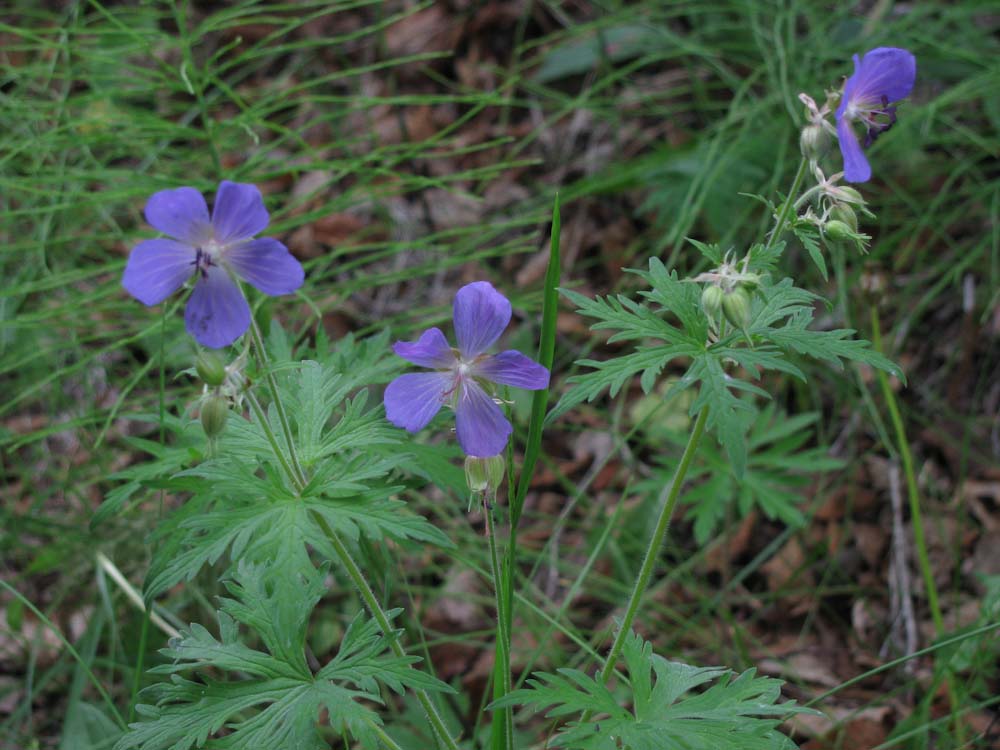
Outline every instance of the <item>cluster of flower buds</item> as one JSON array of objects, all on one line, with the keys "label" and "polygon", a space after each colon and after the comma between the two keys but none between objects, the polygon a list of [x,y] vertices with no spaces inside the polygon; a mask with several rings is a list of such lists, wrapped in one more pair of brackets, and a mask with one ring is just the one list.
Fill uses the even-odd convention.
[{"label": "cluster of flower buds", "polygon": [[822,182],[821,199],[824,208],[820,221],[817,222],[825,238],[834,242],[854,242],[860,252],[865,252],[870,237],[859,231],[858,211],[871,219],[875,216],[868,210],[860,192],[853,187]]},{"label": "cluster of flower buds", "polygon": [[699,282],[709,282],[702,292],[701,305],[711,321],[715,321],[720,312],[731,325],[742,330],[746,330],[751,318],[751,295],[760,285],[760,275],[746,270],[746,260],[741,265],[727,261],[711,272],[701,274],[693,280]]},{"label": "cluster of flower buds", "polygon": [[227,365],[215,350],[202,350],[196,358],[195,371],[204,384],[204,390],[200,406],[200,420],[205,433],[210,440],[214,440],[220,436],[225,428],[231,404],[240,402],[245,385],[243,370],[245,362],[245,352],[232,363]]},{"label": "cluster of flower buds", "polygon": [[701,300],[703,308],[710,318],[715,318],[721,310],[725,318],[735,327],[743,329],[749,324],[751,312],[751,300],[749,291],[743,286],[739,285],[731,289],[725,290],[720,286],[713,283],[704,288]]}]

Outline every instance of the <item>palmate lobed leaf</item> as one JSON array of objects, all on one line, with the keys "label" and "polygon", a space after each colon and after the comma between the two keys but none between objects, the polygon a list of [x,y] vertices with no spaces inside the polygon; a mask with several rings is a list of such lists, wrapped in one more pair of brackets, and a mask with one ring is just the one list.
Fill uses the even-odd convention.
[{"label": "palmate lobed leaf", "polygon": [[[791,416],[777,411],[772,402],[754,416],[747,435],[748,461],[743,477],[737,479],[728,455],[711,444],[703,444],[688,474],[690,483],[680,502],[688,506],[685,518],[693,522],[694,537],[699,544],[706,544],[726,516],[727,509],[734,503],[742,517],[757,508],[767,517],[793,527],[800,526],[804,520],[801,506],[807,486],[819,472],[840,469],[844,462],[829,455],[826,446],[809,446],[814,437],[813,425],[821,415],[813,412]],[[636,486],[636,491],[655,494],[674,471],[674,458],[667,457],[659,461],[663,471]],[[681,433],[666,433],[666,438],[680,450],[688,437]]]},{"label": "palmate lobed leaf", "polygon": [[[323,571],[315,571],[307,561],[305,567],[293,565],[259,566],[243,563],[227,586],[234,598],[221,600],[219,639],[195,624],[161,652],[172,661],[151,671],[171,674],[170,682],[155,684],[141,693],[146,703],[137,709],[146,720],[130,725],[130,731],[117,743],[114,750],[185,750],[196,747],[268,750],[275,748],[301,748],[309,750],[329,747],[320,728],[320,713],[325,712],[330,731],[349,733],[367,747],[377,746],[371,727],[382,723],[377,713],[357,700],[382,703],[380,683],[400,692],[409,687],[452,692],[450,687],[421,671],[409,668],[419,657],[392,655],[376,623],[360,613],[348,626],[337,654],[314,674],[309,668],[305,656],[307,623],[324,592]],[[240,627],[248,628],[259,636],[266,650],[253,649],[240,641]],[[241,677],[227,681],[218,679],[219,671]]]},{"label": "palmate lobed leaf", "polygon": [[[691,666],[667,660],[653,653],[651,645],[632,632],[622,649],[630,681],[630,710],[621,706],[607,687],[585,673],[571,669],[559,669],[557,674],[536,673],[525,687],[494,703],[492,707],[526,705],[539,709],[548,708],[548,717],[575,716],[588,711],[593,717],[584,722],[575,719],[561,728],[552,746],[576,750],[685,750],[708,748],[723,750],[790,750],[796,746],[776,728],[784,716],[807,710],[790,703],[779,704],[781,680],[757,676],[752,669],[738,675],[725,668]],[[707,686],[701,693],[691,691]]]},{"label": "palmate lobed leaf", "polygon": [[155,596],[178,582],[191,579],[205,564],[214,564],[227,553],[233,560],[245,555],[251,561],[274,559],[307,559],[309,546],[333,556],[326,536],[316,523],[310,511],[319,512],[333,529],[354,541],[363,535],[370,539],[419,540],[447,548],[453,545],[442,531],[422,517],[406,510],[405,503],[394,498],[400,487],[371,481],[352,483],[345,477],[318,484],[315,493],[298,498],[291,495],[277,477],[257,477],[247,466],[242,474],[239,465],[220,467],[221,461],[203,464],[187,473],[213,479],[211,490],[195,495],[163,522],[156,534],[163,542],[157,547],[145,584],[146,594]]},{"label": "palmate lobed leaf", "polygon": [[[617,331],[608,341],[639,340],[635,351],[605,361],[583,360],[577,363],[593,370],[569,379],[574,385],[547,417],[547,423],[584,401],[592,401],[605,391],[614,396],[637,374],[642,388],[647,395],[671,359],[687,360],[687,370],[667,396],[682,388],[698,386],[698,393],[690,407],[691,416],[708,408],[707,426],[726,450],[737,477],[741,477],[747,463],[746,431],[753,418],[753,407],[741,394],[770,398],[769,394],[745,376],[758,380],[766,370],[778,371],[805,380],[805,373],[791,358],[806,355],[842,367],[845,360],[864,363],[902,377],[899,368],[848,329],[828,331],[809,330],[818,296],[795,286],[789,278],[773,283],[768,276],[781,252],[781,243],[772,248],[757,244],[751,250],[747,269],[762,274],[757,292],[752,296],[750,322],[743,331],[724,326],[719,341],[710,333],[709,320],[700,303],[701,285],[682,281],[656,258],[649,260],[649,271],[629,270],[646,280],[652,289],[638,293],[645,299],[643,304],[622,295],[592,299],[565,289],[562,293],[577,304],[579,313],[597,320],[592,329]],[[717,247],[697,244],[708,259],[722,258]]]}]

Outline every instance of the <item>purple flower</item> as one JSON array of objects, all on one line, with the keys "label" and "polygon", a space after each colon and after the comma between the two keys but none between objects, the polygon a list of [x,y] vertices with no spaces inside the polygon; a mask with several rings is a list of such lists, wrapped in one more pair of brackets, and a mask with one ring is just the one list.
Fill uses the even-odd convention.
[{"label": "purple flower", "polygon": [[302,285],[305,276],[302,267],[281,242],[270,238],[251,239],[268,225],[269,219],[260,191],[253,185],[222,181],[218,188],[211,219],[203,196],[195,188],[185,187],[154,193],[145,206],[147,223],[172,239],[154,239],[141,242],[131,252],[121,282],[128,292],[146,305],[157,305],[178,289],[195,273],[198,277],[186,307],[185,318],[187,331],[203,346],[218,348],[229,345],[245,332],[250,324],[250,308],[233,274],[269,295],[290,294]]},{"label": "purple flower", "polygon": [[504,450],[512,428],[499,406],[482,385],[486,382],[533,390],[547,388],[550,371],[519,352],[510,350],[494,355],[483,354],[503,333],[511,318],[511,303],[488,282],[474,282],[463,287],[457,292],[454,302],[454,326],[459,348],[451,348],[440,328],[427,329],[415,342],[397,342],[393,347],[394,352],[411,363],[436,370],[430,373],[405,374],[397,378],[387,387],[384,398],[387,418],[395,425],[414,433],[425,427],[445,403],[450,403],[455,411],[458,440],[466,455],[485,458],[497,455]]},{"label": "purple flower", "polygon": [[904,48],[880,47],[867,52],[861,60],[854,54],[855,72],[845,83],[841,100],[836,113],[838,139],[844,162],[845,179],[849,182],[864,182],[870,179],[871,169],[853,128],[853,121],[860,121],[866,128],[864,147],[868,147],[880,133],[888,129],[896,120],[894,103],[908,96],[914,84],[916,68],[914,56]]}]

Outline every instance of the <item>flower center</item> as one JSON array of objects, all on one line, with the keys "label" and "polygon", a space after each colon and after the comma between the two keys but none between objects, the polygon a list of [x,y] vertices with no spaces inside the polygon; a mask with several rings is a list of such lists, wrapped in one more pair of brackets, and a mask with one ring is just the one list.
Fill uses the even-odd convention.
[{"label": "flower center", "polygon": [[890,106],[887,97],[882,96],[880,101],[850,101],[844,112],[844,117],[850,121],[857,120],[863,123],[866,129],[865,148],[869,147],[874,140],[881,134],[891,128],[896,121],[896,106]]},{"label": "flower center", "polygon": [[220,244],[212,239],[196,249],[196,256],[193,264],[203,277],[207,277],[209,268],[218,265],[222,254],[223,248]]}]

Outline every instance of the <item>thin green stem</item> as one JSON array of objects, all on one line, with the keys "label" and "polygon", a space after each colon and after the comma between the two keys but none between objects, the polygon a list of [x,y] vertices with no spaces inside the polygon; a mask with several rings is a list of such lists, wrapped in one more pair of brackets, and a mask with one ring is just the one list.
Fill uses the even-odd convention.
[{"label": "thin green stem", "polygon": [[[944,631],[944,624],[926,543],[918,487],[911,453],[905,429],[898,404],[886,373],[879,369],[875,369],[897,438],[897,446],[907,483],[909,506],[919,564],[926,589],[928,601],[936,633],[940,636]],[[871,304],[872,337],[874,348],[882,353],[879,312],[876,304]]]},{"label": "thin green stem", "polygon": [[648,584],[677,503],[686,474],[691,464],[704,431],[710,408],[706,406],[700,411],[670,485],[665,488],[666,497],[660,499],[664,504],[647,548],[646,553],[631,595],[619,630],[600,674],[601,683],[607,683],[613,672]]},{"label": "thin green stem", "polygon": [[289,420],[278,391],[277,382],[271,369],[261,333],[255,318],[251,315],[250,335],[257,359],[271,393],[271,397],[282,431],[287,446],[289,462],[303,488],[308,482],[306,475],[299,461],[295,447],[294,438]]},{"label": "thin green stem", "polygon": [[[495,536],[495,528],[492,505],[484,493],[483,500],[483,510],[486,522],[486,534],[490,551],[491,568],[497,613],[497,630],[495,650],[501,678],[494,690],[494,699],[502,698],[512,691],[510,659],[510,635],[508,630],[505,598],[501,590],[503,583],[499,556]],[[504,746],[509,750],[513,750],[513,713],[510,707],[500,709],[505,730]]]},{"label": "thin green stem", "polygon": [[[924,530],[918,485],[911,452],[904,424],[895,394],[890,385],[888,376],[882,369],[876,369],[877,376],[896,436],[896,449],[900,457],[907,486],[910,515],[918,561],[936,634],[939,638],[945,634],[945,628],[938,593],[929,556]],[[881,327],[877,304],[873,303],[870,310],[873,346],[876,351],[882,352]],[[946,685],[950,703],[954,711],[960,707],[953,680],[946,676]],[[955,723],[955,733],[959,746],[964,742],[964,727],[956,716]]]},{"label": "thin green stem", "polygon": [[790,214],[795,204],[795,198],[800,188],[808,167],[808,160],[804,158],[801,161],[788,194],[780,209],[775,225],[765,244],[766,249],[771,248],[779,239],[786,226]]},{"label": "thin green stem", "polygon": [[[376,620],[394,655],[398,657],[405,657],[406,653],[399,641],[395,630],[363,574],[343,542],[321,514],[315,510],[311,510],[310,514],[332,545],[338,557],[371,613]],[[426,691],[418,689],[415,692],[436,734],[449,750],[458,750],[458,745],[452,737],[439,713],[431,701]]]},{"label": "thin green stem", "polygon": [[243,394],[260,423],[273,452],[281,465],[296,491],[300,492],[305,488],[305,483],[292,468],[288,459],[278,443],[277,437],[272,429],[267,416],[262,406],[252,392],[248,390]]}]

